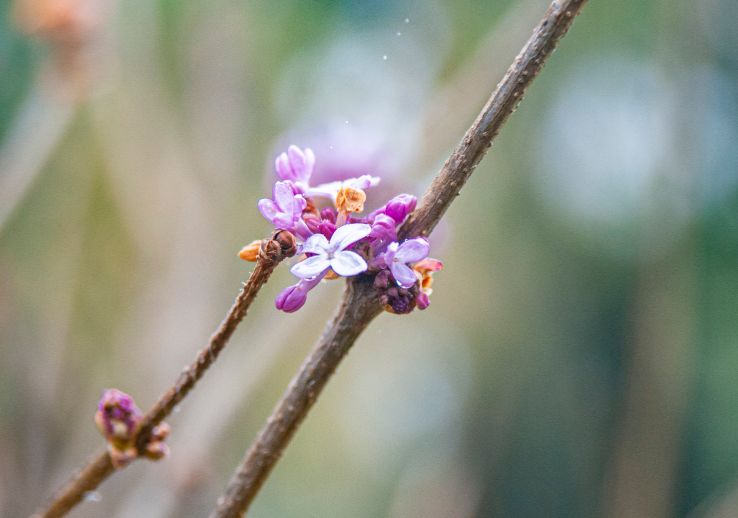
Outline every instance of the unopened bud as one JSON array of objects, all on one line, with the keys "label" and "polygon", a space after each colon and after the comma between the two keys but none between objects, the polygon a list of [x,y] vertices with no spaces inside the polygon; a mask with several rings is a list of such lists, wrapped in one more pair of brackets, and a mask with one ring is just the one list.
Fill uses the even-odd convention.
[{"label": "unopened bud", "polygon": [[285,230],[280,230],[273,235],[273,240],[279,243],[281,250],[282,254],[286,257],[290,257],[294,256],[297,250],[297,245],[296,240],[293,234]]},{"label": "unopened bud", "polygon": [[249,244],[243,247],[240,251],[238,255],[240,258],[246,261],[254,262],[257,260],[261,246],[262,240],[254,240]]}]

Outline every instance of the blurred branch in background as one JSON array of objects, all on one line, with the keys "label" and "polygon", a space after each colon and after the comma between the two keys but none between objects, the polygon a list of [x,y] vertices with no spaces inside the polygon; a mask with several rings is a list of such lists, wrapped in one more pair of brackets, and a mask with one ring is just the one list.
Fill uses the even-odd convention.
[{"label": "blurred branch in background", "polygon": [[[340,363],[364,329],[382,310],[371,285],[361,278],[350,280],[337,314],[299,370],[232,477],[210,518],[227,518],[241,516],[248,508],[291,439]],[[587,0],[570,0],[562,2],[554,1],[472,125],[424,195],[418,208],[411,214],[398,233],[399,238],[429,235],[471,175],[505,122],[521,100],[526,90],[584,5]]]},{"label": "blurred branch in background", "polygon": [[55,92],[48,91],[53,86],[39,82],[34,87],[23,105],[0,149],[0,233],[36,178],[43,169],[49,157],[56,147],[76,112],[77,103],[55,97]]},{"label": "blurred branch in background", "polygon": [[457,135],[463,131],[471,118],[478,112],[480,100],[487,94],[497,78],[504,73],[509,58],[519,47],[519,42],[525,39],[529,34],[530,27],[538,21],[541,9],[540,2],[536,0],[515,1],[487,33],[473,54],[456,69],[451,77],[437,90],[429,101],[422,124],[422,148],[417,154],[421,163],[417,165],[417,170],[424,171],[434,166],[438,151],[453,146],[456,142]]},{"label": "blurred branch in background", "polygon": [[18,0],[15,5],[15,22],[25,33],[46,43],[50,53],[49,59],[23,104],[0,151],[0,232],[50,157],[81,104],[87,99],[91,88],[90,58],[109,13],[110,1],[94,2],[90,0]]},{"label": "blurred branch in background", "polygon": [[616,441],[610,474],[606,480],[606,497],[605,516],[622,518],[651,517],[666,517],[674,515],[673,504],[682,442],[684,438],[684,424],[693,378],[691,345],[694,340],[694,268],[693,253],[688,249],[679,249],[679,259],[673,263],[666,261],[647,262],[641,267],[631,317],[633,326],[628,354],[625,394],[621,412],[620,429],[615,435]]},{"label": "blurred branch in background", "polygon": [[[187,395],[214,362],[229,340],[238,325],[244,318],[249,307],[278,264],[286,258],[294,255],[296,250],[294,239],[289,233],[279,231],[270,239],[262,242],[254,270],[225,318],[211,338],[207,346],[199,352],[192,364],[186,367],[172,387],[166,391],[143,418],[136,432],[135,446],[140,454],[144,453],[154,428],[162,422]],[[85,494],[93,490],[115,471],[110,455],[107,451],[96,456],[69,481],[53,498],[47,508],[38,512],[37,516],[47,518],[63,516],[84,498]]]}]

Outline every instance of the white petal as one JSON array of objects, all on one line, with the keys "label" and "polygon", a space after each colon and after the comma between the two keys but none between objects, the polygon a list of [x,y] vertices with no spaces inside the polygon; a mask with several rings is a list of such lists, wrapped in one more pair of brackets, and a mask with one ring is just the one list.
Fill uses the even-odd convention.
[{"label": "white petal", "polygon": [[371,231],[371,226],[367,224],[360,224],[356,223],[344,225],[338,228],[333,235],[330,241],[331,248],[337,251],[342,250],[359,240],[367,236]]},{"label": "white petal", "polygon": [[346,277],[356,275],[367,270],[367,264],[365,260],[355,252],[347,251],[343,251],[335,253],[333,260],[330,261],[330,265],[336,274]]},{"label": "white petal", "polygon": [[310,257],[294,265],[291,269],[291,273],[300,278],[305,279],[311,279],[319,275],[324,271],[331,266],[330,261],[324,255],[318,255],[316,256]]},{"label": "white petal", "polygon": [[305,242],[302,249],[303,253],[308,253],[325,254],[329,246],[329,243],[326,237],[323,234],[317,233],[310,236]]},{"label": "white petal", "polygon": [[335,202],[336,195],[342,186],[344,182],[338,181],[323,184],[307,189],[306,196],[311,197],[326,197],[330,199]]},{"label": "white petal", "polygon": [[373,187],[379,184],[381,179],[370,175],[363,175],[357,178],[350,178],[343,181],[344,185],[350,187],[359,188],[363,190]]}]

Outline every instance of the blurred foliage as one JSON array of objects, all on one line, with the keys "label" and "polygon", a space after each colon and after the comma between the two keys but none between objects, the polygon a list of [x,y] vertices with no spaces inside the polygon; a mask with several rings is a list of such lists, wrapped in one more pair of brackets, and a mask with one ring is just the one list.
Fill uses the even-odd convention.
[{"label": "blurred foliage", "polygon": [[[733,516],[738,514],[738,35],[733,0],[627,2],[590,2],[435,234],[434,252],[447,266],[436,278],[432,307],[407,317],[381,316],[365,333],[295,439],[255,504],[253,516],[650,516]],[[320,150],[318,164],[337,160],[348,171],[376,162],[387,186],[420,195],[547,5],[546,0],[231,2],[119,2],[83,46],[80,69],[60,68],[58,47],[17,29],[9,0],[0,0],[0,203],[13,208],[0,222],[0,515],[25,516],[102,442],[91,423],[97,397],[109,385],[130,392],[146,408],[208,338],[249,269],[234,256],[241,246],[269,231],[254,203],[267,192],[273,156],[288,140]],[[326,321],[341,289],[327,282],[296,315],[278,314],[271,300],[290,277],[286,269],[275,275],[218,365],[173,418],[172,459],[159,465],[136,463],[101,488],[102,501],[83,504],[74,516],[199,516],[209,511],[231,472]],[[83,76],[84,94],[68,95],[76,74]],[[39,159],[36,166],[13,155],[19,148]]]}]

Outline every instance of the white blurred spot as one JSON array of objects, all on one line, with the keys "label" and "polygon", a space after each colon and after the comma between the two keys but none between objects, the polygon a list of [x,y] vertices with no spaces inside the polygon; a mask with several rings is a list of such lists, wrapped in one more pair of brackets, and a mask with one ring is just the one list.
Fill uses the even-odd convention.
[{"label": "white blurred spot", "polygon": [[[658,66],[614,57],[598,57],[596,61],[584,63],[563,84],[544,119],[536,171],[536,187],[542,197],[567,223],[615,254],[631,254],[636,250],[635,243],[644,238],[667,244],[681,230],[690,213],[687,178],[679,162],[680,154],[675,150],[678,109],[674,85],[658,72]],[[645,235],[656,230],[656,236]]]},{"label": "white blurred spot", "polygon": [[98,502],[102,501],[102,496],[99,492],[95,491],[88,491],[84,493],[84,497],[83,498],[85,502]]}]

